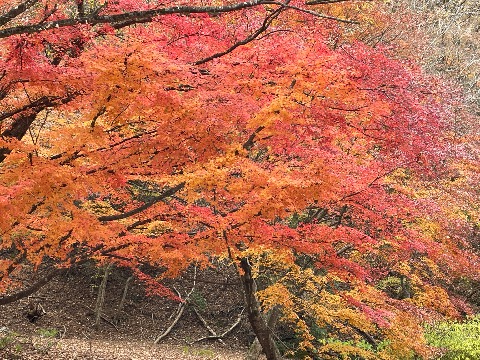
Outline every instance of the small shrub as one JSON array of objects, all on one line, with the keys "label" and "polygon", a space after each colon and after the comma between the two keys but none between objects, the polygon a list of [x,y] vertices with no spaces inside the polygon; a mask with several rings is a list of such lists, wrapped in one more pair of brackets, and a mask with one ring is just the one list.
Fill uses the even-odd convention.
[{"label": "small shrub", "polygon": [[18,359],[22,358],[22,352],[23,348],[19,338],[19,334],[16,333],[5,328],[0,328],[0,355],[3,355],[2,359]]},{"label": "small shrub", "polygon": [[197,291],[193,291],[190,296],[190,301],[195,307],[201,311],[205,311],[205,310],[207,306],[207,302],[205,298],[202,293]]},{"label": "small shrub", "polygon": [[13,332],[6,330],[8,331],[1,332],[0,335],[0,350],[4,350],[8,347],[13,343],[15,342],[17,335],[17,334]]},{"label": "small shrub", "polygon": [[426,338],[430,345],[442,349],[445,353],[438,359],[445,360],[475,360],[480,359],[480,315],[476,315],[463,322],[453,321],[449,321],[438,323],[432,326],[427,326],[426,331]]},{"label": "small shrub", "polygon": [[40,329],[37,331],[40,336],[46,338],[56,338],[59,333],[60,332],[56,329]]}]

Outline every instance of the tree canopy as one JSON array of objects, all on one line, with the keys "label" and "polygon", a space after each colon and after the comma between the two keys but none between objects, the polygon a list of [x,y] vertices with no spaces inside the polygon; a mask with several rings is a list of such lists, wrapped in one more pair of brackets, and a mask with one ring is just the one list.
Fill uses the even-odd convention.
[{"label": "tree canopy", "polygon": [[[421,323],[432,310],[452,317],[469,307],[450,290],[453,280],[462,277],[478,279],[478,257],[467,233],[479,209],[469,208],[475,181],[462,175],[462,167],[478,166],[459,145],[450,120],[458,115],[457,92],[443,80],[428,75],[412,62],[396,57],[394,45],[371,46],[355,40],[355,32],[369,31],[368,24],[382,14],[382,4],[344,1],[192,1],[187,4],[175,1],[26,1],[22,2],[0,1],[0,248],[1,304],[33,292],[52,276],[86,261],[109,262],[132,269],[154,294],[173,296],[159,281],[165,276],[177,276],[190,265],[212,266],[212,259],[222,258],[235,264],[243,281],[251,324],[269,359],[279,357],[259,310],[279,309],[283,319],[300,337],[296,354],[336,358],[342,353],[368,358],[395,358],[397,353],[427,356],[429,351],[421,334]],[[16,283],[16,275],[26,264],[43,273],[39,282],[29,286]],[[254,283],[259,274],[267,274],[270,280],[262,286]],[[146,265],[157,269],[156,276],[143,270]],[[456,207],[446,220],[445,208]],[[449,190],[465,195],[460,201]],[[316,328],[329,334],[320,336]]]}]

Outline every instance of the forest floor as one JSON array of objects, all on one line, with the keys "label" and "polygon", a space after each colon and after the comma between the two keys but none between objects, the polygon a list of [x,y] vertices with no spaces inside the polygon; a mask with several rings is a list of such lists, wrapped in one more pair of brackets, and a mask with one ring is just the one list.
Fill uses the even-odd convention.
[{"label": "forest floor", "polygon": [[[34,295],[11,304],[0,307],[0,359],[96,359],[100,360],[187,359],[244,359],[249,343],[254,339],[243,312],[243,299],[235,273],[229,269],[221,267],[196,273],[190,271],[180,279],[166,284],[184,298],[190,293],[190,300],[182,315],[169,334],[157,344],[153,342],[170,327],[178,314],[179,302],[165,297],[146,296],[144,286],[136,280],[129,281],[123,309],[119,307],[130,273],[123,269],[116,268],[110,271],[106,288],[105,300],[99,327],[95,327],[95,307],[99,288],[103,275],[102,271],[86,266],[53,280]],[[202,339],[212,334],[206,325],[218,335],[222,334],[240,319],[238,325],[220,340]],[[42,314],[32,322],[27,316],[34,307]]]}]

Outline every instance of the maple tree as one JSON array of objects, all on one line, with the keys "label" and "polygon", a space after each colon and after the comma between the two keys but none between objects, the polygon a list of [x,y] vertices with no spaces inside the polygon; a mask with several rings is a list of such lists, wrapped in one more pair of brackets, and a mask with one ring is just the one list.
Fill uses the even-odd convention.
[{"label": "maple tree", "polygon": [[[297,355],[337,358],[339,354],[351,354],[366,358],[395,358],[396,353],[428,355],[420,324],[430,310],[454,316],[461,302],[446,291],[450,278],[464,276],[476,279],[477,258],[470,244],[441,230],[437,198],[419,196],[415,184],[439,181],[451,152],[448,135],[449,95],[441,81],[424,75],[415,65],[390,58],[388,48],[376,49],[350,39],[339,46],[335,40],[344,30],[341,24],[354,25],[351,15],[368,16],[368,8],[345,1],[268,1],[234,2],[204,1],[190,4],[129,1],[26,1],[12,7],[11,2],[0,2],[0,104],[0,203],[1,305],[32,293],[54,276],[71,267],[91,260],[129,267],[155,294],[172,295],[156,280],[178,275],[192,263],[209,267],[213,258],[225,258],[237,266],[244,288],[250,322],[269,360],[278,358],[278,350],[262,312],[277,309],[298,336]],[[16,290],[15,276],[26,264],[46,271],[39,281],[24,289]],[[140,271],[145,264],[158,268],[158,279]],[[269,282],[259,287],[255,279],[262,273],[269,274]]]},{"label": "maple tree", "polygon": [[[473,59],[478,58],[479,50],[475,44],[479,34],[476,13],[476,3],[472,1],[460,1],[438,2],[428,0],[416,1],[405,0],[389,4],[390,11],[383,11],[380,17],[383,21],[377,21],[374,31],[366,31],[358,37],[371,45],[399,43],[403,46],[395,48],[395,55],[405,58],[415,58],[423,67],[445,79],[443,86],[455,101],[451,103],[452,113],[448,121],[450,125],[448,135],[451,151],[448,160],[449,166],[440,168],[439,176],[429,179],[418,179],[409,182],[408,186],[416,192],[415,196],[434,199],[442,210],[428,220],[431,234],[455,237],[458,244],[466,242],[478,250],[478,229],[480,217],[477,204],[479,195],[477,186],[480,169],[479,165],[478,100],[478,63]],[[479,304],[478,294],[478,283],[460,279],[453,288],[469,298],[472,303]],[[454,85],[449,79],[455,79],[459,85]]]}]

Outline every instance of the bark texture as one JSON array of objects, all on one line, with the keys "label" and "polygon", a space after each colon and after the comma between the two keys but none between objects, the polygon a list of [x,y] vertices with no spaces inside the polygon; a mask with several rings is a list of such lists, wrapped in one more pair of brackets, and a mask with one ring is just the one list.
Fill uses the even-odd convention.
[{"label": "bark texture", "polygon": [[273,337],[273,333],[269,327],[267,322],[262,313],[260,305],[256,297],[256,285],[253,277],[252,276],[251,267],[248,258],[241,258],[240,265],[243,271],[241,278],[244,290],[247,313],[250,324],[266,356],[267,360],[280,360],[280,354]]}]

